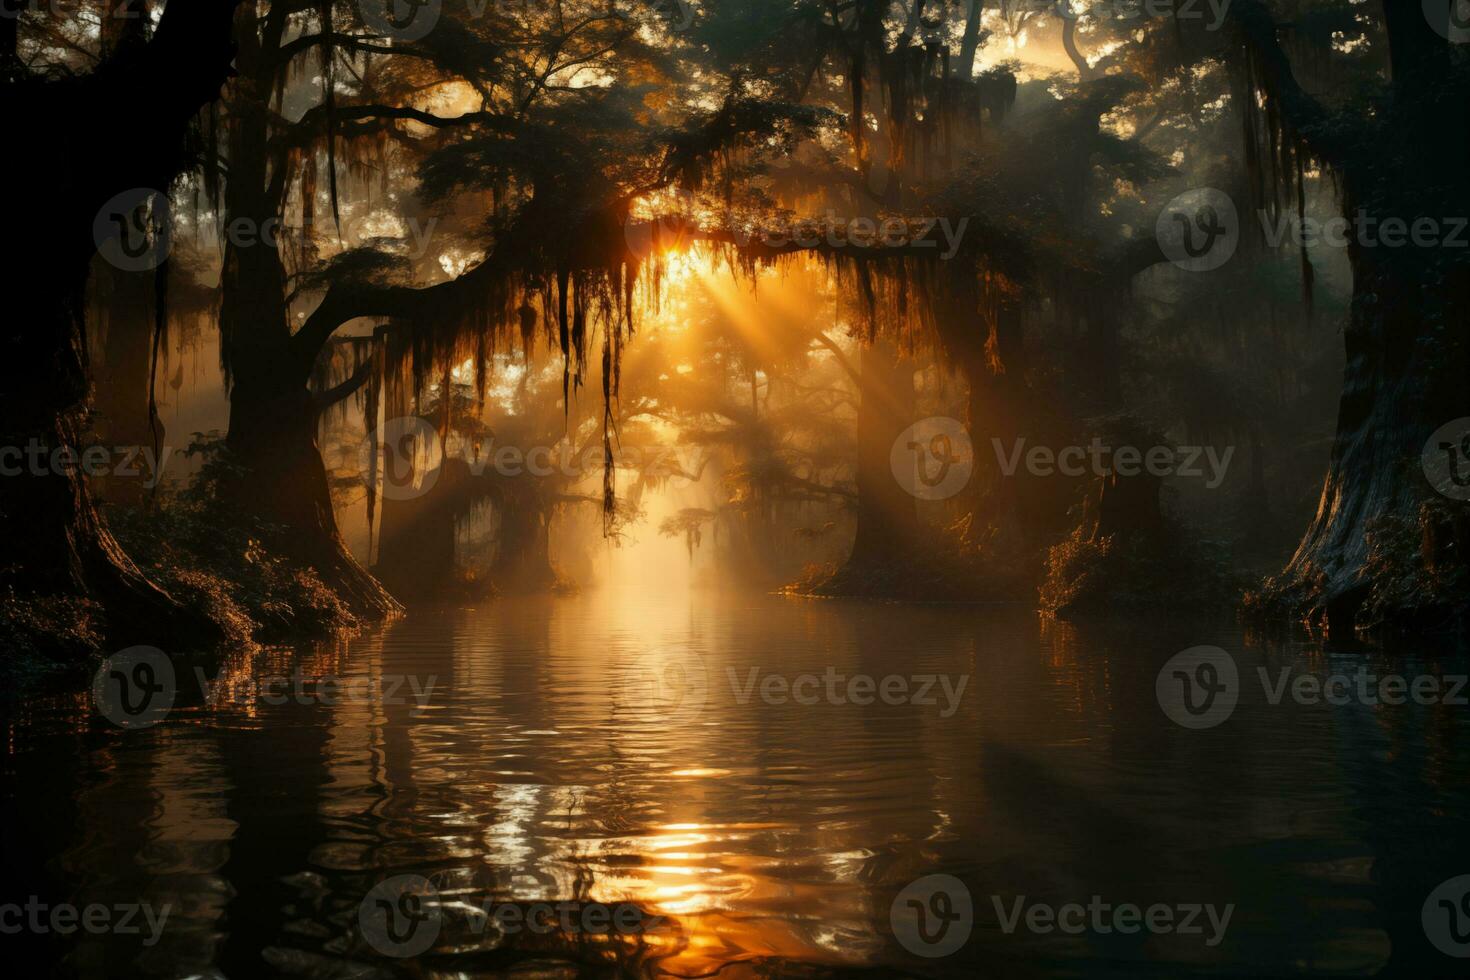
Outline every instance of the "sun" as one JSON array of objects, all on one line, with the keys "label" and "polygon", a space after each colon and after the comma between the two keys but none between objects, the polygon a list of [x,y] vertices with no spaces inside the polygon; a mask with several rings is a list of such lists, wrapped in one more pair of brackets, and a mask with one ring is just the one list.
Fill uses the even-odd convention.
[{"label": "sun", "polygon": [[663,253],[662,260],[663,266],[661,277],[664,282],[672,286],[681,286],[697,274],[698,258],[685,250],[668,250]]}]

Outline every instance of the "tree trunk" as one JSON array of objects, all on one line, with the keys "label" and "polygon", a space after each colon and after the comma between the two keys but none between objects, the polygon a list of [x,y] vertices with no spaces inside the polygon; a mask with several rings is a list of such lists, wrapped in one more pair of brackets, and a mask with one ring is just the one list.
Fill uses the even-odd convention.
[{"label": "tree trunk", "polygon": [[496,543],[497,551],[491,570],[491,581],[501,592],[535,592],[547,590],[556,584],[557,577],[550,560],[549,535],[551,513],[535,490],[526,490],[503,494],[499,507],[499,524]]},{"label": "tree trunk", "polygon": [[[1467,371],[1466,344],[1452,332],[1460,329],[1470,308],[1463,281],[1449,287],[1425,283],[1411,256],[1369,257],[1360,250],[1354,261],[1354,297],[1345,339],[1347,357],[1333,453],[1316,515],[1282,575],[1270,586],[1312,622],[1325,621],[1330,635],[1350,635],[1376,581],[1369,573],[1369,531],[1387,521],[1418,525],[1421,505],[1435,496],[1418,463],[1428,436],[1447,422],[1470,415],[1470,390],[1464,386]],[[1440,612],[1438,602],[1425,595],[1388,613],[1407,622]]]},{"label": "tree trunk", "polygon": [[984,6],[983,0],[969,0],[965,27],[962,38],[961,49],[957,72],[959,79],[968,82],[973,79],[975,59],[980,45],[981,35],[981,24]]},{"label": "tree trunk", "polygon": [[[97,287],[94,303],[102,322],[101,356],[103,369],[97,381],[94,427],[103,445],[110,451],[113,468],[97,482],[96,491],[101,500],[133,507],[143,507],[161,474],[147,470],[146,459],[137,450],[163,446],[163,426],[150,418],[149,400],[154,332],[155,281],[151,275],[122,272],[101,261],[95,265]],[[122,473],[112,471],[125,461],[134,472]]]},{"label": "tree trunk", "polygon": [[240,372],[231,393],[228,446],[243,475],[227,492],[241,511],[279,528],[273,543],[286,556],[313,567],[327,586],[337,592],[354,614],[374,620],[392,614],[402,608],[350,553],[338,530],[322,457],[317,442],[317,405],[303,382],[289,377],[278,379],[272,376],[291,373],[278,370]]},{"label": "tree trunk", "polygon": [[858,437],[856,535],[848,566],[863,568],[883,567],[912,561],[918,538],[917,500],[911,491],[899,482],[893,470],[892,454],[895,443],[914,420],[913,364],[902,356],[890,340],[879,339],[860,353],[861,387],[858,420]]},{"label": "tree trunk", "polygon": [[269,74],[260,66],[256,16],[248,7],[241,12],[242,74],[230,94],[229,173],[225,186],[225,227],[245,226],[256,233],[227,243],[221,279],[220,338],[231,383],[228,446],[242,474],[228,492],[243,512],[282,529],[276,544],[290,557],[313,566],[327,586],[337,592],[356,615],[375,620],[402,608],[350,553],[339,533],[316,435],[321,407],[307,388],[312,365],[292,347],[285,271],[276,238],[260,232],[277,219],[284,183],[271,178],[285,160],[270,158]]},{"label": "tree trunk", "polygon": [[1010,459],[1023,437],[1036,435],[1022,424],[1025,413],[1025,376],[1022,311],[1002,302],[997,307],[989,342],[979,349],[975,345],[965,349],[963,364],[969,387],[967,426],[975,450],[970,519],[972,537],[988,542],[992,548],[1009,555],[1021,548],[1025,539],[1019,508],[1021,482],[1027,478],[1024,466],[1008,474],[1001,464],[1002,458]]},{"label": "tree trunk", "polygon": [[453,577],[456,565],[456,534],[459,518],[467,507],[464,490],[470,477],[468,466],[462,459],[444,457],[438,475],[429,474],[425,479],[431,487],[424,495],[402,499],[387,496],[382,500],[377,557],[372,573],[394,594],[400,597],[429,595],[445,588]]},{"label": "tree trunk", "polygon": [[12,218],[27,234],[6,236],[0,255],[12,296],[29,295],[36,303],[25,317],[11,317],[0,333],[0,487],[0,538],[7,548],[0,584],[27,598],[50,595],[95,600],[104,610],[107,643],[212,643],[222,634],[207,618],[184,608],[146,579],[110,534],[91,501],[84,474],[64,461],[76,448],[90,397],[83,304],[90,264],[99,244],[95,228],[105,206],[122,192],[137,188],[166,189],[187,161],[180,149],[191,118],[218,94],[230,62],[229,24],[232,2],[168,5],[151,42],[125,45],[89,76],[56,80],[33,78],[13,57],[13,30],[0,40],[4,71],[0,107],[13,132],[25,133],[32,154]]},{"label": "tree trunk", "polygon": [[[1367,603],[1380,622],[1414,629],[1462,618],[1468,601],[1466,555],[1439,550],[1447,538],[1430,527],[1459,524],[1466,502],[1438,496],[1423,473],[1420,458],[1428,438],[1442,426],[1470,415],[1464,323],[1470,311],[1470,280],[1460,247],[1397,247],[1356,237],[1366,216],[1380,230],[1386,220],[1413,221],[1429,215],[1447,235],[1454,217],[1470,214],[1465,175],[1470,165],[1470,133],[1442,121],[1461,106],[1450,44],[1431,27],[1427,6],[1407,0],[1383,0],[1381,5],[1390,61],[1390,91],[1380,114],[1360,132],[1347,134],[1324,122],[1337,119],[1297,83],[1268,9],[1257,3],[1236,4],[1231,11],[1263,76],[1257,92],[1314,154],[1330,164],[1343,191],[1343,212],[1356,229],[1347,246],[1353,274],[1353,299],[1344,338],[1346,361],[1334,446],[1317,513],[1284,572],[1264,585],[1258,605],[1326,624],[1329,636],[1351,636]],[[1404,179],[1400,162],[1415,160],[1413,179]],[[1437,542],[1427,558],[1414,540]]]}]

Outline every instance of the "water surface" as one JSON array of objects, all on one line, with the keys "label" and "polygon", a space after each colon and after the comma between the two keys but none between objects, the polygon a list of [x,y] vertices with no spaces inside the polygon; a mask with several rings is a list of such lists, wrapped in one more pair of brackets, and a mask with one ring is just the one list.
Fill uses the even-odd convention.
[{"label": "water surface", "polygon": [[[271,651],[204,669],[213,693],[197,691],[186,663],[176,705],[159,725],[125,732],[98,715],[86,696],[42,699],[7,724],[4,899],[168,905],[171,913],[152,946],[135,936],[77,934],[37,940],[61,976],[352,976],[797,975],[1034,976],[1457,975],[1459,966],[1426,943],[1419,914],[1430,889],[1470,868],[1466,707],[1268,703],[1255,670],[1465,673],[1464,660],[1249,642],[1234,625],[1154,620],[1085,627],[1048,624],[1025,610],[804,601],[692,591],[638,595],[636,581],[626,591],[414,611],[402,621],[327,649]],[[1002,909],[1092,900],[1114,903],[1234,906],[1224,936],[1006,930]],[[1202,643],[1229,650],[1245,678],[1239,706],[1224,724],[1196,732],[1170,722],[1155,699],[1156,673],[1173,654]],[[969,940],[948,956],[921,956],[895,932],[890,908],[903,888],[936,872],[960,879],[974,907]],[[430,950],[413,958],[389,957],[364,929],[360,909],[382,882],[408,874],[433,884],[440,933]],[[651,919],[626,933],[502,931],[476,911],[540,901],[634,905]],[[931,676],[930,703],[858,703],[826,695],[825,676],[902,676],[911,694]]]}]

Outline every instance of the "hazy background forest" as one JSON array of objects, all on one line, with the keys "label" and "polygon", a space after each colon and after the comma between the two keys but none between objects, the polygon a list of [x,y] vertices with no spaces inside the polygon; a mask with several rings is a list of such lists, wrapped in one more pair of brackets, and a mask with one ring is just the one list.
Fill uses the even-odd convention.
[{"label": "hazy background forest", "polygon": [[[556,951],[566,962],[634,973],[798,964],[944,973],[1000,963],[1018,975],[1163,969],[1262,973],[1319,956],[1350,973],[1421,969],[1444,949],[1417,904],[1442,874],[1385,842],[1387,820],[1452,837],[1467,764],[1453,696],[1363,726],[1434,765],[1365,788],[1320,715],[1307,720],[1302,766],[1355,786],[1341,826],[1309,828],[1289,777],[1242,746],[1293,738],[1294,714],[1237,715],[1233,775],[1260,840],[1299,835],[1322,853],[1250,857],[1247,891],[1306,902],[1327,886],[1282,869],[1318,859],[1379,861],[1359,931],[1262,936],[1269,907],[1219,950],[969,947],[934,963],[922,910],[951,921],[932,884],[901,927],[892,890],[923,873],[1053,895],[1057,878],[982,866],[980,839],[1029,854],[1184,834],[1207,787],[1179,773],[1158,824],[1110,825],[1135,789],[1115,771],[1082,807],[1077,780],[1096,770],[1047,740],[1050,728],[1107,743],[1122,769],[1162,752],[1261,665],[1300,655],[1318,671],[1392,667],[1451,692],[1470,606],[1470,357],[1470,2],[1427,0],[5,0],[0,37],[19,226],[3,251],[13,297],[0,364],[0,617],[12,673],[51,692],[99,668],[89,711],[67,695],[14,699],[13,743],[102,723],[175,731],[179,710],[234,717],[301,758],[278,777],[300,795],[300,828],[269,812],[273,790],[243,741],[187,743],[223,762],[208,791],[229,799],[231,913],[194,916],[145,969],[117,934],[59,957],[65,971],[106,973],[109,949],[145,973],[223,967],[325,975],[374,944],[370,927],[306,953],[280,930],[338,930],[302,911],[311,875],[353,870],[315,893],[356,909],[369,870],[410,869],[448,890],[427,773],[453,773],[487,793],[485,834],[611,820],[625,805],[677,812],[664,782],[618,788],[588,755],[528,752],[537,792],[518,818],[495,768],[464,767],[471,742],[581,730],[615,742],[641,731],[658,765],[710,795],[777,792],[782,751],[804,758],[806,718],[741,714],[717,693],[744,663],[920,669],[953,701],[940,721],[822,717],[813,734],[849,765],[818,766],[862,830],[799,828],[810,858],[861,864],[816,883],[771,845],[710,836],[769,871],[740,866],[743,909],[583,865],[589,855],[523,842],[545,890],[680,918],[681,937]],[[199,663],[248,688],[303,667],[308,676],[455,680],[443,729],[395,712],[272,715],[189,675]],[[381,737],[384,768],[366,779],[403,812],[404,860],[331,857],[333,818],[369,805],[332,794],[360,778],[327,743]],[[80,866],[115,875],[10,792],[5,823],[50,841],[6,865],[60,890]],[[1150,879],[1129,849],[1078,876],[1173,894],[1182,881]],[[710,807],[758,837],[794,814],[730,802]],[[773,755],[751,769],[701,734],[717,723]],[[47,799],[90,829],[89,807],[134,804],[70,787]],[[987,829],[950,827],[945,797],[1014,815]],[[513,876],[487,889],[519,896],[508,851],[478,838],[461,849]],[[884,765],[873,824],[842,778]],[[1025,842],[1028,794],[1058,803],[1062,823]],[[517,963],[478,937],[436,966]],[[1198,870],[1202,899],[1231,892],[1227,858]],[[6,770],[21,788],[54,757],[18,752]],[[833,918],[789,912],[830,886]],[[915,738],[926,746],[908,775],[892,771]],[[157,787],[176,757],[149,743]],[[549,790],[592,786],[580,804]]]},{"label": "hazy background forest", "polygon": [[[333,4],[236,12],[234,78],[181,132],[170,180],[115,193],[93,223],[98,252],[77,297],[95,398],[72,423],[98,456],[66,467],[18,438],[26,466],[84,476],[103,517],[82,539],[114,531],[148,584],[128,579],[120,594],[146,590],[185,631],[253,633],[390,615],[409,596],[590,586],[606,547],[682,537],[694,578],[829,595],[1031,601],[1052,612],[1248,603],[1260,615],[1333,627],[1443,626],[1461,593],[1462,520],[1410,468],[1422,426],[1455,421],[1432,378],[1405,392],[1397,379],[1423,355],[1449,378],[1461,352],[1443,326],[1465,282],[1453,208],[1461,137],[1423,131],[1422,107],[1460,91],[1457,9],[1414,13],[1397,51],[1424,46],[1395,77],[1392,25],[1355,4],[1217,7],[928,4],[486,4],[483,9],[336,10]],[[72,76],[145,43],[157,11],[135,5],[108,17],[81,4],[70,17],[19,17],[12,47],[29,80]],[[1338,405],[1351,338],[1411,310],[1406,363],[1348,363],[1348,391],[1369,384],[1372,405]],[[107,629],[106,592],[72,568],[46,587]],[[235,554],[248,541],[269,556],[245,582]],[[900,435],[915,458],[909,477],[886,464]],[[1409,188],[1392,175],[1399,163],[1426,174]]]}]

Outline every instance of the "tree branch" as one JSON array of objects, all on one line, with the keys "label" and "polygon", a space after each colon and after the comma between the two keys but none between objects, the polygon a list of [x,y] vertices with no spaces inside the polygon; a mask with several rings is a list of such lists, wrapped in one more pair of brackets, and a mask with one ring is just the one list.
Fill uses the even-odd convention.
[{"label": "tree branch", "polygon": [[1238,0],[1230,6],[1230,16],[1241,32],[1253,72],[1265,97],[1276,105],[1290,130],[1303,140],[1312,153],[1330,165],[1342,169],[1347,163],[1347,145],[1327,108],[1302,88],[1296,79],[1292,66],[1277,37],[1277,26],[1268,9],[1258,0]]},{"label": "tree branch", "polygon": [[326,391],[312,395],[313,407],[318,414],[349,397],[362,388],[371,377],[377,366],[377,358],[369,357],[361,363],[351,377]]}]

